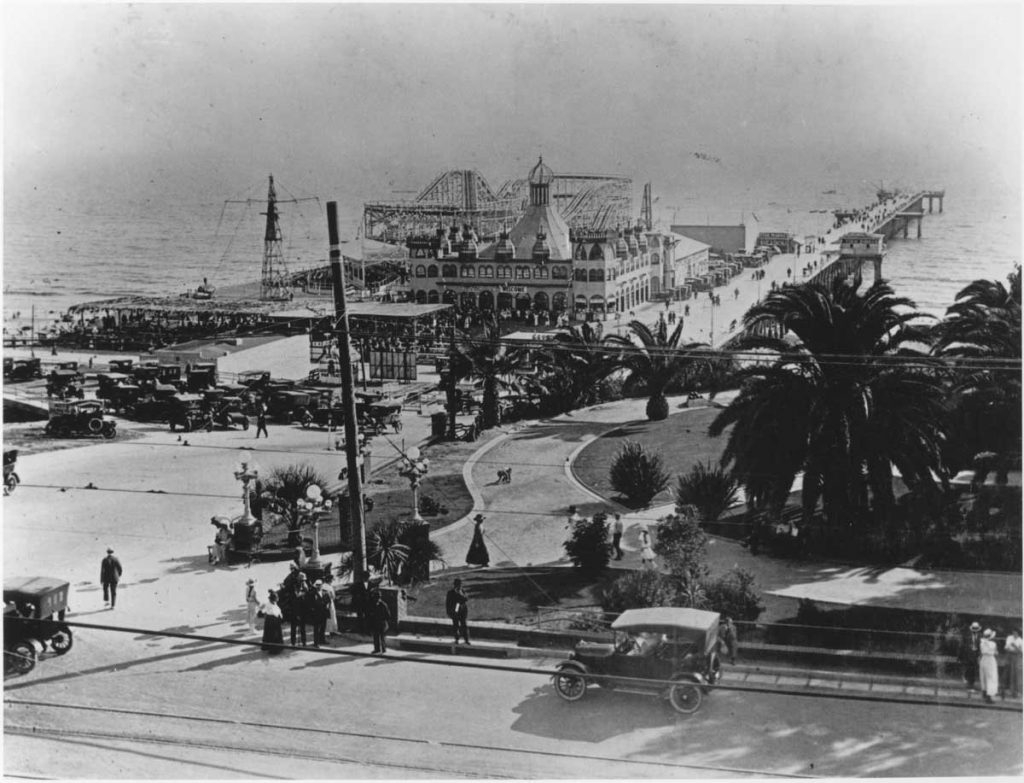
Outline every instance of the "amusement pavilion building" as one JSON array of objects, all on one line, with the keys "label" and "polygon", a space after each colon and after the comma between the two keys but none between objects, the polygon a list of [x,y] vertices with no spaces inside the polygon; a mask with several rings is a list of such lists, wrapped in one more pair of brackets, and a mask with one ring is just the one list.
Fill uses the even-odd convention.
[{"label": "amusement pavilion building", "polygon": [[510,231],[502,231],[496,240],[482,241],[471,226],[439,228],[435,235],[410,237],[406,243],[409,252],[411,296],[416,303],[450,303],[462,308],[513,312],[574,311],[579,315],[622,312],[653,298],[687,298],[690,288],[686,283],[708,273],[710,246],[670,232],[655,231],[639,223],[621,230],[570,228],[552,203],[549,190],[555,174],[540,159],[529,174],[529,201],[525,212]]}]

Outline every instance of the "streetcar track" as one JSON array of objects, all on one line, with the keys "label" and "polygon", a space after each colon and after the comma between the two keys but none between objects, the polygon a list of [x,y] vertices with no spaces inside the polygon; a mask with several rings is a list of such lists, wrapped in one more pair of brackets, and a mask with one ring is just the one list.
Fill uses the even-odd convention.
[{"label": "streetcar track", "polygon": [[[53,708],[59,710],[74,710],[141,717],[218,724],[235,727],[242,726],[375,741],[409,744],[456,750],[484,751],[555,758],[593,763],[600,762],[631,766],[659,767],[720,772],[762,777],[816,777],[792,772],[784,773],[725,766],[642,759],[629,759],[559,751],[497,746],[447,740],[433,740],[320,727],[221,718],[115,707],[106,707],[14,699],[5,699],[4,704]],[[392,767],[427,771],[454,772],[448,769],[436,769],[407,765],[337,759],[338,763],[352,763],[358,765]],[[32,727],[14,726],[13,731],[5,721],[5,731],[26,736],[38,736],[51,730]],[[292,758],[308,758],[295,752],[273,751],[242,746],[231,749],[266,753]],[[159,740],[171,744],[196,747],[227,748],[224,744],[210,745],[176,740]],[[110,735],[95,732],[94,736],[109,739],[130,736],[123,734]],[[461,776],[473,775],[460,767],[456,772]],[[158,740],[150,736],[137,738],[141,742]],[[489,772],[475,777],[500,777]],[[323,757],[309,756],[308,760],[329,760]],[[75,735],[79,732],[69,731],[62,733]]]}]

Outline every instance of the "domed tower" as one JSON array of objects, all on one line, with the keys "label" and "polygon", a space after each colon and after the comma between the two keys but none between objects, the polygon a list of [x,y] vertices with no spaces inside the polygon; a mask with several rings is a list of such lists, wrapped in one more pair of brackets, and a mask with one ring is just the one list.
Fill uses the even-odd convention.
[{"label": "domed tower", "polygon": [[494,252],[494,257],[496,261],[511,261],[515,254],[515,247],[510,240],[508,231],[503,229],[499,237],[499,241],[495,247]]},{"label": "domed tower", "polygon": [[469,261],[477,259],[478,251],[476,239],[476,235],[471,226],[467,224],[464,227],[462,235],[462,243],[459,252],[460,260],[464,260]]},{"label": "domed tower", "polygon": [[538,162],[530,172],[528,178],[530,190],[530,206],[547,206],[550,202],[550,185],[554,178],[553,171],[543,161],[541,156]]},{"label": "domed tower", "polygon": [[551,249],[547,242],[546,235],[542,230],[537,235],[532,251],[532,257],[533,261],[539,264],[544,264],[549,260],[551,253]]},{"label": "domed tower", "polygon": [[448,239],[446,229],[442,226],[437,229],[436,244],[436,258],[444,258],[451,254],[451,245]]},{"label": "domed tower", "polygon": [[641,253],[646,253],[649,248],[648,240],[643,226],[639,221],[634,229],[634,233],[637,239],[638,246]]},{"label": "domed tower", "polygon": [[638,243],[634,235],[633,229],[631,227],[627,227],[625,231],[625,239],[629,254],[634,257],[638,255],[640,251]]}]

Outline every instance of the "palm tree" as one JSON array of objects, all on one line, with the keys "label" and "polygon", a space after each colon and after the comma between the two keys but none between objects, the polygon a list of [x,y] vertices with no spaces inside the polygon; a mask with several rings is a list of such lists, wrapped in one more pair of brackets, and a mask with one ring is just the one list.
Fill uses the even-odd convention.
[{"label": "palm tree", "polygon": [[[739,373],[743,381],[739,395],[713,422],[708,433],[716,437],[732,426],[722,460],[744,485],[750,505],[780,511],[798,474],[801,470],[805,520],[821,502],[830,525],[875,523],[884,526],[894,507],[892,468],[896,465],[908,487],[935,487],[934,474],[942,475],[943,392],[936,367],[923,352],[927,334],[911,301],[896,296],[886,281],[877,281],[861,294],[859,276],[851,282],[841,278],[829,285],[811,284],[783,288],[749,310],[743,319],[749,336],[740,343],[740,348],[768,350],[765,359]],[[790,334],[781,338],[755,335],[772,332],[767,326],[779,326]]]},{"label": "palm tree", "polygon": [[1021,268],[1018,264],[1008,278],[1008,287],[997,281],[976,280],[961,290],[936,329],[935,353],[945,358],[968,360],[955,368],[950,390],[956,403],[951,414],[951,429],[955,434],[950,443],[950,461],[962,467],[969,465],[974,454],[988,451],[996,454],[996,462],[1003,476],[1010,464],[1019,460],[1021,420]]},{"label": "palm tree", "polygon": [[538,355],[538,364],[545,374],[540,382],[547,399],[558,413],[566,413],[578,407],[595,403],[599,384],[619,367],[616,357],[609,353],[604,342],[597,337],[597,330],[587,323],[557,331],[549,346]]},{"label": "palm tree", "polygon": [[668,386],[682,374],[698,370],[706,370],[713,364],[711,354],[701,355],[710,350],[706,343],[679,344],[683,326],[682,320],[669,336],[666,321],[660,320],[653,330],[639,321],[634,320],[629,323],[630,334],[624,335],[611,335],[606,338],[607,344],[621,346],[619,358],[620,365],[631,371],[630,380],[643,381],[649,398],[646,408],[646,415],[649,420],[655,421],[667,418],[669,410],[665,392]]},{"label": "palm tree", "polygon": [[524,354],[522,350],[508,345],[501,337],[498,323],[493,315],[484,324],[483,335],[475,338],[464,332],[453,338],[446,389],[449,394],[449,435],[454,439],[454,413],[452,404],[458,381],[467,378],[475,378],[483,390],[483,428],[490,428],[500,424],[500,392],[505,389],[517,391],[519,370]]}]

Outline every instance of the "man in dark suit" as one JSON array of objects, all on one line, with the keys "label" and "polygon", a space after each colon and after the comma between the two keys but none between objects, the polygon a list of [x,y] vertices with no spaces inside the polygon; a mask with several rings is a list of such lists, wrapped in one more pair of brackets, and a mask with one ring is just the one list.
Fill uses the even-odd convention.
[{"label": "man in dark suit", "polygon": [[463,591],[461,579],[457,578],[453,581],[453,586],[446,595],[446,612],[452,621],[455,638],[454,643],[458,645],[460,634],[467,645],[470,645],[467,622],[468,614],[468,595]]},{"label": "man in dark suit", "polygon": [[123,571],[122,566],[118,559],[114,556],[112,548],[108,548],[106,557],[101,562],[101,573],[100,580],[103,590],[104,604],[109,602],[111,610],[115,607],[116,601],[117,586]]},{"label": "man in dark suit", "polygon": [[307,647],[306,623],[308,608],[308,597],[309,591],[306,574],[299,572],[293,589],[289,591],[287,603],[290,613],[290,630],[291,646],[296,646],[297,632],[301,635],[302,645]]},{"label": "man in dark suit", "polygon": [[359,633],[367,633],[370,629],[369,619],[370,599],[369,576],[363,571],[351,586],[351,605],[357,616],[357,624]]},{"label": "man in dark suit", "polygon": [[982,637],[982,627],[977,621],[971,623],[963,638],[961,646],[960,657],[963,667],[963,674],[968,690],[974,690],[979,674],[980,648]]},{"label": "man in dark suit", "polygon": [[314,588],[309,594],[309,618],[313,626],[313,647],[318,647],[322,644],[326,644],[326,626],[329,615],[329,597],[323,590],[323,583],[320,579],[314,583]]},{"label": "man in dark suit", "polygon": [[370,622],[373,636],[374,653],[386,653],[386,636],[391,618],[390,610],[379,591],[374,592],[371,598],[371,605],[369,611]]}]

